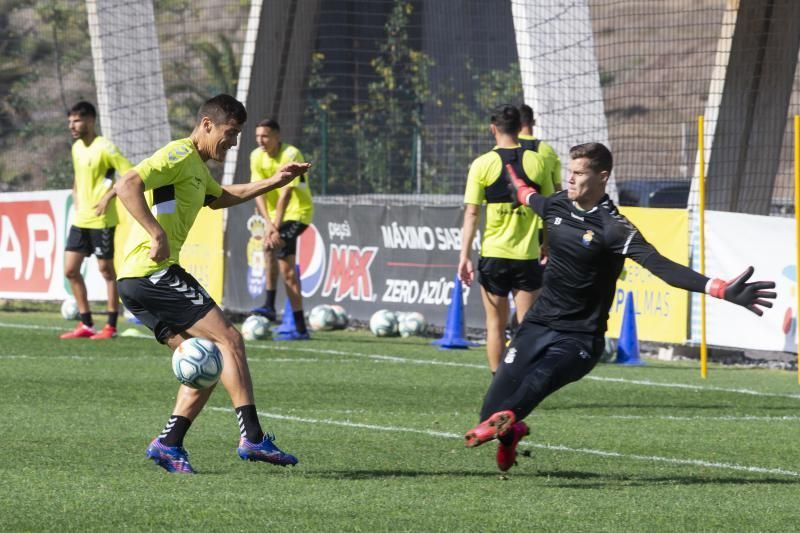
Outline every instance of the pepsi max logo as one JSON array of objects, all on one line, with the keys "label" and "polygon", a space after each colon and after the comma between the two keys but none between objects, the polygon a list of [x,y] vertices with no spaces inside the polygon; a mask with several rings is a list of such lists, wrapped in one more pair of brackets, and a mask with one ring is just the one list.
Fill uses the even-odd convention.
[{"label": "pepsi max logo", "polygon": [[299,236],[297,248],[297,261],[300,271],[302,293],[303,297],[309,297],[315,294],[322,284],[324,279],[326,258],[326,249],[320,233],[314,224],[310,224],[306,230]]}]

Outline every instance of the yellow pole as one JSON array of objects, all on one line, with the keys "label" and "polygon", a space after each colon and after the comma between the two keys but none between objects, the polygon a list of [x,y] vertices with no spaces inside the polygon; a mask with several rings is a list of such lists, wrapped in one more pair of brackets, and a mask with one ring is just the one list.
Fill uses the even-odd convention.
[{"label": "yellow pole", "polygon": [[[795,276],[797,281],[800,276],[800,174],[800,115],[794,116],[794,194],[795,214],[796,236],[796,271]],[[795,310],[797,314],[795,330],[800,326],[800,285],[796,284],[796,297],[797,297]],[[798,382],[800,385],[800,335],[798,335]]]},{"label": "yellow pole", "polygon": [[[698,116],[698,129],[699,177],[699,204],[698,208],[699,218],[699,237],[700,259],[700,273],[705,275],[705,166],[704,139],[704,116]],[[707,339],[706,316],[706,297],[705,293],[701,293],[701,344],[700,348],[701,370],[701,376],[703,379],[707,378]]]}]

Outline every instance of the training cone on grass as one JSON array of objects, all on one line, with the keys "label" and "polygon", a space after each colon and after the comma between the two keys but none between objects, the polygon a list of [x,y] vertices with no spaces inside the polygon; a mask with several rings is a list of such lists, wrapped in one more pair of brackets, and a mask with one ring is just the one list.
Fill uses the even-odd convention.
[{"label": "training cone on grass", "polygon": [[[289,297],[287,296],[285,300],[285,304],[281,324],[273,329],[273,333],[276,335],[274,340],[285,340],[293,334],[296,333],[296,323],[294,318],[294,314]],[[298,283],[300,283],[302,292],[302,281],[301,281],[299,265],[295,265],[295,270],[297,275]]]},{"label": "training cone on grass", "polygon": [[467,349],[475,344],[469,341],[464,338],[464,314],[462,294],[462,285],[460,280],[457,275],[455,277],[453,290],[443,337],[431,343],[440,347],[440,349]]},{"label": "training cone on grass", "polygon": [[640,354],[636,322],[636,317],[633,294],[629,291],[626,296],[625,306],[617,349],[617,354],[616,363],[626,365],[643,365],[644,363],[640,358]]}]

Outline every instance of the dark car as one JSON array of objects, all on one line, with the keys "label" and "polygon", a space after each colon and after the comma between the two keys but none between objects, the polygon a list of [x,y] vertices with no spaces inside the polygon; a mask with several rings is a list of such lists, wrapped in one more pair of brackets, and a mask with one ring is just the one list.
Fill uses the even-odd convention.
[{"label": "dark car", "polygon": [[677,180],[655,179],[651,180],[637,179],[617,183],[618,197],[618,205],[623,206],[653,207],[664,208],[686,208],[690,189],[690,180]]}]

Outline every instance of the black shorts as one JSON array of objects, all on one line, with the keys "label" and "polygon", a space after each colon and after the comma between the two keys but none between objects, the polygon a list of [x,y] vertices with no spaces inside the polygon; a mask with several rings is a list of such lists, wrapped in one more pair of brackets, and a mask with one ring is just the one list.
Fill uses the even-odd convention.
[{"label": "black shorts", "polygon": [[284,221],[279,228],[279,235],[284,242],[284,246],[277,250],[276,257],[281,259],[296,255],[298,237],[304,232],[308,225],[297,221]]},{"label": "black shorts", "polygon": [[480,257],[478,267],[478,281],[489,293],[505,297],[514,289],[530,292],[541,288],[543,268],[539,263],[538,259],[522,260],[488,257]]},{"label": "black shorts", "polygon": [[542,400],[562,387],[583,377],[593,369],[602,355],[605,343],[603,337],[587,333],[555,331],[546,326],[525,320],[507,347],[485,399],[481,413],[481,421],[498,411],[513,410],[519,420],[526,417]]},{"label": "black shorts", "polygon": [[118,280],[119,293],[124,306],[145,325],[154,332],[156,339],[163,344],[167,338],[184,332],[205,316],[217,304],[194,277],[178,265],[172,265],[166,269],[155,273],[147,277],[125,278]]},{"label": "black shorts", "polygon": [[81,253],[86,256],[96,255],[98,259],[113,259],[114,253],[114,243],[115,227],[99,229],[89,228],[81,228],[73,225],[70,228],[65,249],[68,251]]}]

